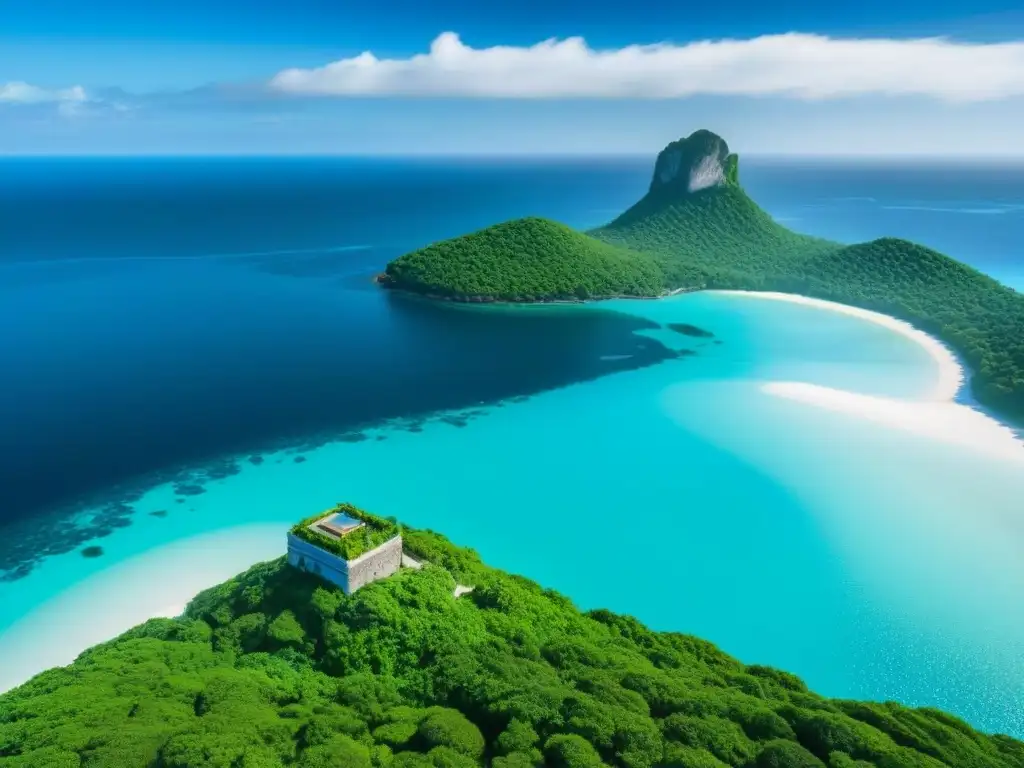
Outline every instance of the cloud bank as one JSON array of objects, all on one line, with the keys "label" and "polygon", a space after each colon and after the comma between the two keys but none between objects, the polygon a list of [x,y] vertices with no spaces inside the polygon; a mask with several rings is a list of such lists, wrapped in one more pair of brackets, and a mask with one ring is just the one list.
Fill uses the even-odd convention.
[{"label": "cloud bank", "polygon": [[20,81],[15,81],[0,84],[0,103],[17,104],[63,103],[72,104],[85,102],[89,98],[85,90],[80,86],[74,86],[66,89],[54,90],[49,90]]},{"label": "cloud bank", "polygon": [[960,102],[995,100],[1024,94],[1024,41],[989,43],[956,42],[946,38],[896,39],[841,39],[811,34],[792,33],[737,40],[710,40],[678,44],[633,45],[617,49],[593,50],[581,37],[545,40],[529,47],[499,46],[478,49],[465,45],[454,32],[444,32],[433,41],[428,52],[401,59],[379,59],[369,51],[313,69],[287,69],[274,76],[268,85],[274,91],[301,95],[511,98],[606,98],[675,99],[698,95],[747,96],[777,96],[809,100],[871,95],[920,96]]},{"label": "cloud bank", "polygon": [[9,116],[24,116],[35,117],[55,115],[66,118],[74,118],[131,112],[133,108],[130,98],[113,98],[124,94],[117,89],[108,89],[104,91],[87,91],[79,85],[61,89],[48,89],[20,81],[0,83],[0,108]]}]

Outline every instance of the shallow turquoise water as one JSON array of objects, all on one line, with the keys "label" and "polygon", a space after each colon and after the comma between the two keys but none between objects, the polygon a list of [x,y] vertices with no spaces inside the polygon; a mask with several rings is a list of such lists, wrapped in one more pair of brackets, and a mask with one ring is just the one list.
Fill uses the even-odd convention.
[{"label": "shallow turquoise water", "polygon": [[[1024,473],[1019,465],[991,461],[957,448],[762,393],[760,385],[769,380],[803,381],[878,395],[911,397],[927,390],[938,374],[924,350],[877,324],[813,308],[711,294],[697,294],[656,302],[616,302],[578,311],[623,311],[664,322],[687,322],[712,331],[721,344],[663,331],[645,332],[674,347],[693,349],[699,354],[494,406],[461,428],[435,418],[418,433],[383,424],[376,429],[388,439],[330,443],[305,452],[302,464],[290,453],[265,454],[263,463],[207,485],[207,492],[177,505],[170,485],[156,486],[136,505],[138,522],[101,540],[106,555],[92,561],[74,553],[50,558],[23,580],[0,586],[0,646],[9,670],[34,655],[27,633],[72,602],[80,612],[63,618],[65,630],[86,637],[89,604],[110,611],[110,600],[146,602],[145,557],[170,543],[220,530],[239,529],[227,548],[179,547],[172,559],[151,560],[150,580],[174,580],[168,562],[218,581],[249,562],[284,552],[284,529],[293,521],[342,500],[431,529],[476,549],[490,564],[523,574],[569,595],[581,608],[606,607],[636,616],[656,628],[702,635],[745,661],[772,664],[796,672],[823,694],[939,705],[986,729],[1024,734],[1024,522]],[[133,577],[117,576],[118,568],[140,563]],[[167,509],[166,518],[143,514]]]}]

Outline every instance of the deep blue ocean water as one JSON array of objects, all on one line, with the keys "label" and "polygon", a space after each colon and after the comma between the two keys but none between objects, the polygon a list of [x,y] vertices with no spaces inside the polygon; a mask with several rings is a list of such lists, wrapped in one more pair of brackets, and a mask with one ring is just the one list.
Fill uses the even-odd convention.
[{"label": "deep blue ocean water", "polygon": [[[746,659],[790,667],[826,693],[939,704],[989,728],[1024,734],[1022,649],[1024,626],[1006,614],[1023,582],[1024,529],[1009,497],[1021,479],[963,456],[759,399],[748,380],[806,376],[817,383],[906,395],[928,378],[927,357],[892,334],[847,318],[809,319],[804,308],[770,308],[712,299],[518,311],[477,311],[412,301],[380,292],[369,280],[392,257],[425,243],[521,215],[549,216],[581,228],[601,224],[643,194],[650,161],[382,161],[329,159],[133,160],[0,160],[0,567],[6,575],[0,634],[37,606],[151,548],[239,523],[287,521],[343,498],[444,531],[496,563],[555,586],[586,606],[608,605],[659,627],[699,633]],[[880,166],[746,161],[741,170],[745,187],[772,215],[795,229],[849,242],[892,234],[919,240],[1024,289],[1024,169],[959,166]],[[594,509],[651,520],[631,543],[641,551],[658,537],[658,568],[629,588],[597,587],[585,564],[609,555],[606,538],[580,545],[577,561],[560,562],[557,548]],[[544,517],[550,536],[534,552],[503,523],[517,493]],[[722,343],[677,360],[678,341],[662,324],[695,317],[713,327]],[[992,528],[963,529],[963,519],[980,502],[993,517]],[[76,552],[87,543],[104,546],[105,555],[90,561]],[[916,558],[892,544],[912,542]]]},{"label": "deep blue ocean water", "polygon": [[[0,351],[6,363],[0,405],[0,484],[6,494],[0,520],[22,517],[148,472],[282,438],[335,429],[350,422],[485,399],[498,393],[528,391],[596,373],[576,337],[590,330],[559,322],[554,338],[515,322],[498,337],[475,322],[452,331],[447,316],[423,308],[392,310],[367,281],[388,259],[425,243],[522,215],[547,215],[577,227],[598,226],[643,193],[651,170],[649,161],[419,161],[318,159],[11,159],[0,161]],[[830,165],[762,161],[745,163],[743,181],[749,192],[776,218],[801,231],[848,241],[898,234],[937,248],[1024,289],[1024,168]],[[459,345],[496,347],[484,372]],[[514,350],[537,360],[521,366]],[[450,371],[446,366],[471,366],[476,373]],[[464,394],[452,390],[450,380],[467,386]],[[410,328],[412,335],[395,333],[395,324]],[[588,361],[574,371],[573,357]]]}]

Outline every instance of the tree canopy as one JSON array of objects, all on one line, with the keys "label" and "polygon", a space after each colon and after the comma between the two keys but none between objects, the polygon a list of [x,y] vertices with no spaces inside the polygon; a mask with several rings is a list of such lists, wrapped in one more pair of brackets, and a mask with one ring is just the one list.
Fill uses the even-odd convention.
[{"label": "tree canopy", "polygon": [[536,218],[528,218],[506,222],[465,236],[439,242],[401,257],[388,265],[385,275],[397,287],[445,298],[521,301],[566,300],[657,295],[663,291],[663,279],[659,267],[649,256],[605,243],[552,221]]},{"label": "tree canopy", "polygon": [[[654,768],[851,768],[1024,768],[1024,744],[1005,736],[986,736],[954,717],[933,709],[828,699],[813,694],[796,676],[767,667],[743,665],[707,642],[683,634],[653,632],[634,619],[600,610],[582,614],[564,597],[523,578],[486,567],[472,551],[455,547],[438,534],[405,529],[406,546],[430,564],[375,582],[349,596],[277,559],[196,596],[181,619],[154,619],[82,654],[68,667],[50,670],[0,697],[0,768],[268,768],[272,766],[371,768],[537,768]],[[470,594],[453,598],[455,581],[476,587]]]}]

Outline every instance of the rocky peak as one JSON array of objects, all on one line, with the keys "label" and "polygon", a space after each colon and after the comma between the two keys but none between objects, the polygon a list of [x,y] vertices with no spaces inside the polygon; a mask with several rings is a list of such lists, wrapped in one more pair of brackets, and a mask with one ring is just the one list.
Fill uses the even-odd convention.
[{"label": "rocky peak", "polygon": [[684,138],[672,142],[659,153],[648,194],[660,195],[664,193],[689,194],[712,187],[738,185],[738,156],[731,153],[725,140],[710,131],[701,129]]}]

